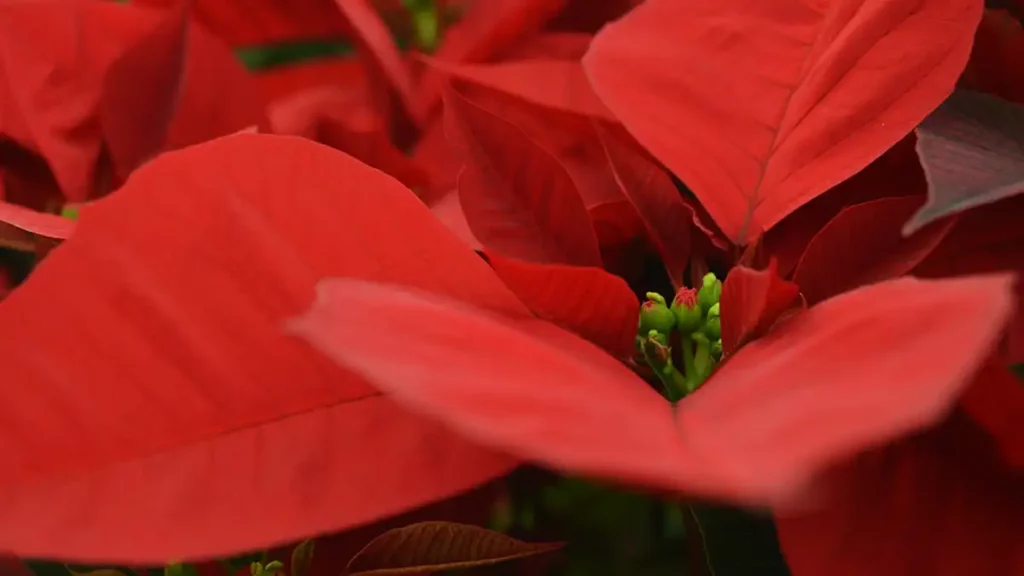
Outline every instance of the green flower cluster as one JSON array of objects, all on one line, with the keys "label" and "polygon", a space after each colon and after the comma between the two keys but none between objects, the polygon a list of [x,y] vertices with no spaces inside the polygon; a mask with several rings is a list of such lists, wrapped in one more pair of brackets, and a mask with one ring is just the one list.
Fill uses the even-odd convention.
[{"label": "green flower cluster", "polygon": [[[674,401],[694,391],[708,379],[722,357],[720,302],[722,283],[712,272],[704,276],[700,290],[686,287],[679,289],[670,306],[662,295],[652,292],[647,294],[647,299],[641,306],[638,329],[637,346],[645,361],[654,371],[664,384],[669,399]],[[678,346],[684,370],[679,370],[673,360],[673,345]]]}]

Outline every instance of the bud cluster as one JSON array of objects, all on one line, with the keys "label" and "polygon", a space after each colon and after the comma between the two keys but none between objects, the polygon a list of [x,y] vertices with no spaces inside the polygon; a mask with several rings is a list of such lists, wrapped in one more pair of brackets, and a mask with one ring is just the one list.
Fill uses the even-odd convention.
[{"label": "bud cluster", "polygon": [[[645,361],[661,379],[671,400],[675,400],[697,389],[711,374],[722,355],[720,305],[722,283],[712,272],[704,276],[699,290],[687,287],[679,288],[669,306],[663,296],[653,292],[647,293],[647,299],[641,306],[638,329],[637,346]],[[683,371],[678,370],[674,361],[673,343],[677,343],[683,366]]]}]

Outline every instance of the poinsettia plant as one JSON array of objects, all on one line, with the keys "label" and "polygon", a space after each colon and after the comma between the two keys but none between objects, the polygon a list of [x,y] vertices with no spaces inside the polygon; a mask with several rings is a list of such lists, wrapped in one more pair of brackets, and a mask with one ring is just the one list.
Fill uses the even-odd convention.
[{"label": "poinsettia plant", "polygon": [[1024,574],[1024,386],[1024,315],[1019,308],[1024,248],[1024,4],[967,0],[434,0],[304,0],[291,4],[193,0],[12,0],[0,3],[0,360],[4,385],[0,450],[9,466],[0,493],[0,565],[11,574],[120,576],[379,575],[506,569],[522,574],[792,574],[796,576]]}]

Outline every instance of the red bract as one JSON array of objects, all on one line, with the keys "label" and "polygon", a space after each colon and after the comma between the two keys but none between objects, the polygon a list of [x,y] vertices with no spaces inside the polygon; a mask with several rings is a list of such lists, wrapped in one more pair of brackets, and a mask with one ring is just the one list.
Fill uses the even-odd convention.
[{"label": "red bract", "polygon": [[[165,148],[191,144],[259,123],[261,115],[258,101],[246,97],[244,72],[228,51],[207,33],[186,23],[184,10],[162,13],[114,3],[79,0],[47,0],[39,2],[9,2],[0,7],[0,61],[5,77],[4,113],[0,133],[22,148],[44,158],[64,198],[77,202],[111,191],[111,159],[122,177],[143,161]],[[19,187],[31,187],[33,192],[11,191],[14,196],[44,198],[30,203],[40,209],[57,193],[38,177],[16,181]],[[10,171],[20,171],[23,166],[12,158],[5,163]]]},{"label": "red bract", "polygon": [[[143,563],[216,556],[278,544],[375,520],[459,492],[507,472],[515,461],[471,444],[436,424],[406,412],[354,374],[338,368],[285,331],[285,322],[311,305],[317,280],[327,276],[354,277],[415,287],[513,317],[531,317],[482,260],[445,230],[412,193],[393,180],[340,153],[299,138],[239,134],[160,157],[136,172],[123,190],[82,209],[78,230],[0,304],[0,359],[6,380],[20,385],[5,387],[0,452],[9,469],[0,485],[0,541],[7,550],[28,557]],[[384,317],[362,336],[383,344],[393,338]]]},{"label": "red bract", "polygon": [[[322,285],[318,302],[298,324],[297,331],[343,366],[358,373],[405,404],[448,423],[471,438],[556,467],[666,489],[760,505],[792,506],[810,503],[800,488],[829,466],[944,420],[990,351],[1013,302],[1009,277],[993,276],[929,282],[905,279],[878,284],[831,299],[802,313],[735,354],[700,391],[673,409],[636,377],[591,346],[538,322],[515,320],[437,297],[355,280],[333,280]],[[385,317],[395,330],[386,344],[361,336]],[[389,297],[377,300],[383,289]]]},{"label": "red bract", "polygon": [[583,63],[597,92],[638,140],[689,186],[728,236],[743,245],[807,202],[852,175],[903,137],[948,95],[967,60],[983,3],[974,0],[867,2],[863,0],[843,0],[812,5],[802,1],[767,2],[744,0],[705,2],[697,0],[649,0],[597,35]]},{"label": "red bract", "polygon": [[464,153],[466,164],[458,179],[459,199],[473,234],[487,247],[504,255],[534,262],[600,266],[601,258],[594,230],[584,204],[572,179],[563,166],[515,127],[466,99],[454,89],[448,88],[445,93],[445,125],[448,136]]}]

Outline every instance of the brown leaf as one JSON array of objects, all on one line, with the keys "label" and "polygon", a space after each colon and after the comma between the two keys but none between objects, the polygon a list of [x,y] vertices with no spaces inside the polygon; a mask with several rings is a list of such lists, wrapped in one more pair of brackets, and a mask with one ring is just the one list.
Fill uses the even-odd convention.
[{"label": "brown leaf", "polygon": [[310,568],[313,560],[313,556],[315,548],[315,539],[309,539],[304,541],[295,547],[291,555],[290,570],[289,576],[308,576],[310,572]]},{"label": "brown leaf", "polygon": [[499,563],[553,551],[562,547],[563,543],[526,543],[497,532],[474,526],[447,522],[422,522],[386,532],[373,540],[349,561],[346,572],[351,576],[377,576],[424,573],[474,567]]}]

